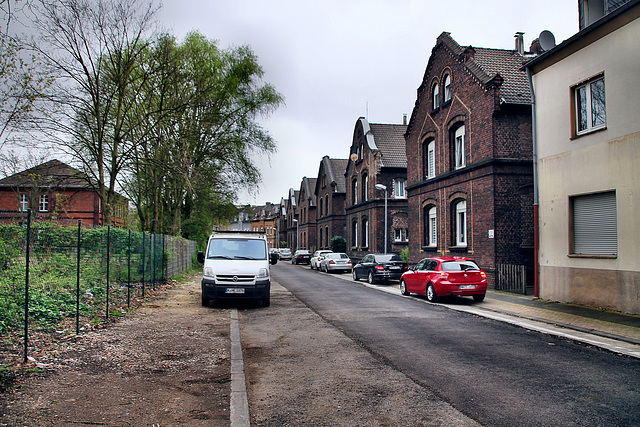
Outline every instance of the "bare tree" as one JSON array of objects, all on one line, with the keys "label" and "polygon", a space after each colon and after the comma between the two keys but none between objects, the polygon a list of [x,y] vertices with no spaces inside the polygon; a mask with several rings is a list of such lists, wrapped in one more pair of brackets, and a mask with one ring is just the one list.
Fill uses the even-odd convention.
[{"label": "bare tree", "polygon": [[100,197],[106,224],[110,224],[119,176],[122,172],[134,143],[130,138],[138,123],[131,120],[130,109],[135,108],[136,92],[146,77],[138,68],[139,60],[153,34],[157,9],[151,1],[135,0],[38,0],[33,23],[40,35],[29,44],[32,50],[47,59],[50,75],[55,78],[54,90],[50,91],[46,108],[34,125],[73,160],[88,177]]}]

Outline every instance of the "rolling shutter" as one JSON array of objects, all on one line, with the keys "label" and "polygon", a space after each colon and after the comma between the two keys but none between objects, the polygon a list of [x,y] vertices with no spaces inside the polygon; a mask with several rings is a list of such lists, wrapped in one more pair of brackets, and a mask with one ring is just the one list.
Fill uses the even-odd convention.
[{"label": "rolling shutter", "polygon": [[616,197],[615,192],[602,193],[583,196],[577,196],[573,198],[574,244],[574,254],[607,255],[617,255],[617,220]]}]

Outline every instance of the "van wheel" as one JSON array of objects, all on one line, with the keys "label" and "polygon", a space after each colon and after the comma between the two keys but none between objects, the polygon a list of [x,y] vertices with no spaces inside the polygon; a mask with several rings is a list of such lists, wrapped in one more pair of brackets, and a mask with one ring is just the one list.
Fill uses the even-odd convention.
[{"label": "van wheel", "polygon": [[270,305],[270,296],[263,298],[261,302],[263,307],[269,307]]},{"label": "van wheel", "polygon": [[210,305],[210,299],[206,298],[203,295],[202,300],[202,306],[207,307]]}]

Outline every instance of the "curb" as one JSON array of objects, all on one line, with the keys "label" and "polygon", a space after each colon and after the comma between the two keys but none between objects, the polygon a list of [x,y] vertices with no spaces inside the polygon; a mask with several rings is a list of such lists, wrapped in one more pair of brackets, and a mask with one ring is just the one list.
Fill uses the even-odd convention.
[{"label": "curb", "polygon": [[230,422],[232,427],[249,427],[250,423],[249,410],[242,349],[238,313],[238,311],[235,307],[231,312],[230,334],[231,342],[231,384],[230,407]]}]

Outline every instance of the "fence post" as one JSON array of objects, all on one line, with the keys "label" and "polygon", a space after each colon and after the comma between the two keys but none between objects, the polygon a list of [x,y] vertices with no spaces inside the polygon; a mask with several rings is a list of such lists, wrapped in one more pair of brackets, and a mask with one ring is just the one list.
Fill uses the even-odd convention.
[{"label": "fence post", "polygon": [[110,225],[108,225],[107,230],[107,259],[106,282],[106,319],[109,320],[109,291],[110,269]]},{"label": "fence post", "polygon": [[131,281],[131,229],[129,229],[128,232],[128,263],[127,261],[128,269],[127,291],[127,307],[130,308],[130,303]]},{"label": "fence post", "polygon": [[150,251],[151,273],[151,283],[154,290],[156,289],[155,273],[156,261],[155,254],[156,256],[155,245],[155,234],[151,234],[150,237]]},{"label": "fence post", "polygon": [[77,257],[76,292],[76,334],[79,335],[79,322],[80,300],[80,271],[81,249],[81,220],[78,220],[77,241]]},{"label": "fence post", "polygon": [[25,287],[25,304],[24,337],[24,363],[26,363],[28,359],[28,325],[29,303],[29,275],[30,253],[30,243],[31,221],[31,209],[27,209],[27,224],[26,247],[26,254]]},{"label": "fence post", "polygon": [[142,297],[146,296],[145,295],[145,244],[145,233],[143,230],[142,235]]}]

